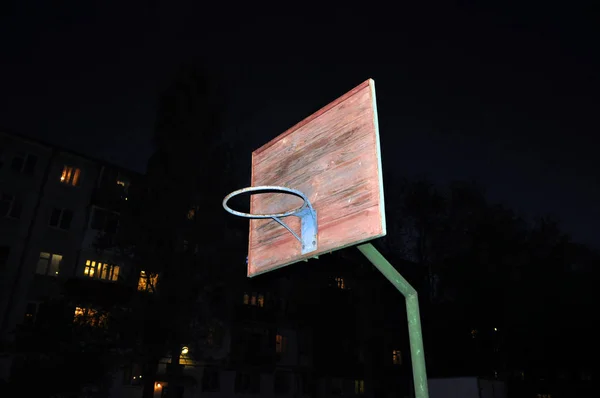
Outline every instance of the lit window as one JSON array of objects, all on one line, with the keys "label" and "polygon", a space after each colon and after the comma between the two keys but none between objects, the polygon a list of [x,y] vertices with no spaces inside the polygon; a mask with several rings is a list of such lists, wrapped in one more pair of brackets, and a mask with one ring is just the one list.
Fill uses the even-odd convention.
[{"label": "lit window", "polygon": [[80,307],[76,307],[74,314],[74,323],[81,325],[85,325],[97,327],[105,327],[107,323],[108,318],[106,314],[100,313],[97,310],[88,308]]},{"label": "lit window", "polygon": [[138,290],[143,291],[154,292],[158,281],[158,274],[152,274],[148,275],[145,271],[141,271],[140,276],[138,282]]},{"label": "lit window", "polygon": [[124,175],[120,172],[118,172],[116,179],[116,184],[124,188],[124,192],[126,193],[130,185],[130,182],[128,176]]},{"label": "lit window", "polygon": [[255,292],[250,295],[246,293],[244,294],[243,301],[244,305],[259,306],[257,307],[263,308],[265,305],[265,296],[262,294],[258,294]]},{"label": "lit window", "polygon": [[115,265],[98,262],[90,260],[86,260],[84,271],[84,275],[88,277],[93,278],[109,281],[117,281],[119,276],[120,268],[119,266]]},{"label": "lit window", "polygon": [[276,353],[281,354],[286,352],[287,348],[287,337],[278,334],[277,336],[276,334]]},{"label": "lit window", "polygon": [[257,303],[260,308],[264,307],[264,301],[265,303],[264,295],[260,294],[258,296]]},{"label": "lit window", "polygon": [[355,380],[355,393],[356,395],[360,395],[364,394],[364,380]]},{"label": "lit window", "polygon": [[195,207],[193,207],[188,210],[187,217],[188,220],[194,220],[196,216],[197,208]]},{"label": "lit window", "polygon": [[336,277],[335,279],[337,287],[338,288],[342,290],[346,289],[345,288],[344,279],[340,277]]},{"label": "lit window", "polygon": [[0,217],[4,216],[10,218],[19,219],[21,214],[22,208],[22,203],[16,199],[13,195],[6,194],[4,193],[0,193]]},{"label": "lit window", "polygon": [[70,226],[73,217],[73,213],[71,210],[67,209],[53,208],[49,222],[49,226],[65,230],[69,230]]},{"label": "lit window", "polygon": [[60,179],[61,183],[68,185],[75,186],[79,184],[80,173],[80,169],[65,165],[63,168],[62,173]]},{"label": "lit window", "polygon": [[40,275],[57,276],[60,270],[60,265],[62,261],[62,255],[57,254],[53,254],[46,252],[41,252],[38,261],[36,269],[36,273]]},{"label": "lit window", "polygon": [[393,364],[396,365],[401,365],[402,363],[401,353],[400,350],[393,350],[392,353]]}]

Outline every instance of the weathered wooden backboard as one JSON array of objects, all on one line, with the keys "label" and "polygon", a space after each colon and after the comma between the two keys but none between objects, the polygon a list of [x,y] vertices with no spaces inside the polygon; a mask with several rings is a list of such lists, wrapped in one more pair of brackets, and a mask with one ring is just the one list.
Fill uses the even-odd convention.
[{"label": "weathered wooden backboard", "polygon": [[[272,185],[296,189],[304,193],[309,199],[317,214],[318,226],[318,249],[302,256],[300,244],[292,234],[272,219],[254,219],[250,221],[248,276],[252,277],[293,263],[371,240],[385,235],[386,231],[380,150],[374,81],[370,79],[302,121],[252,153],[252,186]],[[302,199],[291,195],[267,193],[251,196],[251,214],[268,214],[284,212],[302,206]],[[291,216],[282,219],[293,231],[300,231],[299,217]]]}]

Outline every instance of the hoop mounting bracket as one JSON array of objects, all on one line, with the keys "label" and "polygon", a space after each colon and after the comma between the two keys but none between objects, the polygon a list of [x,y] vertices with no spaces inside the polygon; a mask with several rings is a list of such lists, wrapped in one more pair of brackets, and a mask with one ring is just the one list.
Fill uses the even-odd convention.
[{"label": "hoop mounting bracket", "polygon": [[[289,231],[301,244],[301,254],[307,254],[317,250],[318,242],[318,232],[317,215],[308,198],[301,192],[297,190],[285,187],[277,186],[258,186],[254,187],[249,187],[234,191],[225,197],[222,204],[225,210],[234,215],[252,219],[272,219]],[[273,214],[254,214],[237,211],[230,208],[227,203],[232,197],[245,193],[259,193],[263,191],[267,192],[271,191],[287,193],[301,198],[304,202],[300,207],[286,212]],[[286,224],[280,219],[289,216],[296,216],[300,218],[301,226],[300,236],[296,233]]]}]

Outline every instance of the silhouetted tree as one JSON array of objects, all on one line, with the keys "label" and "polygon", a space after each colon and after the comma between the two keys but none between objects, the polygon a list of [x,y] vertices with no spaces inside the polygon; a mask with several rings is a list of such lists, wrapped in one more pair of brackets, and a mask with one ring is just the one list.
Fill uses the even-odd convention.
[{"label": "silhouetted tree", "polygon": [[[576,258],[594,259],[593,251],[573,243],[552,217],[540,217],[530,224],[507,207],[488,203],[483,188],[471,182],[456,182],[443,189],[438,188],[425,179],[399,181],[386,191],[389,234],[384,243],[386,249],[398,252],[426,272],[428,282],[417,290],[428,289],[431,305],[425,305],[423,310],[432,356],[437,358],[433,363],[449,372],[452,370],[443,358],[454,357],[452,368],[467,372],[502,371],[508,369],[543,368],[563,357],[569,357],[567,330],[577,329],[583,337],[590,317],[580,310],[587,299],[585,293],[593,291],[588,279],[577,275],[582,273],[592,278],[591,267],[579,266],[589,271],[574,272],[570,268]],[[578,314],[568,326],[548,327],[558,322],[562,326],[561,316],[567,318],[568,314]]]},{"label": "silhouetted tree", "polygon": [[209,331],[214,334],[217,324],[210,303],[212,294],[227,274],[227,267],[233,251],[229,249],[237,236],[231,229],[231,222],[220,209],[221,200],[234,184],[232,145],[221,139],[223,106],[212,84],[216,81],[193,65],[185,65],[178,73],[174,80],[160,96],[155,131],[156,152],[149,163],[145,189],[141,205],[130,210],[120,231],[119,242],[131,248],[138,272],[143,270],[152,277],[159,276],[155,292],[145,295],[145,320],[158,320],[152,327],[142,331],[146,368],[144,380],[144,397],[152,396],[158,360],[170,353],[171,363],[168,373],[169,396],[177,396],[180,385],[179,361],[182,346],[194,347],[190,355],[200,356]]}]

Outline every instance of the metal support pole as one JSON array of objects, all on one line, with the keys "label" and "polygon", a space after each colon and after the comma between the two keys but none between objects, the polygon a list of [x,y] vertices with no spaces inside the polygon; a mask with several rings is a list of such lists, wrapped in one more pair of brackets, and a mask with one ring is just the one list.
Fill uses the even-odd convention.
[{"label": "metal support pole", "polygon": [[405,299],[408,323],[411,357],[415,394],[415,398],[429,398],[427,378],[420,315],[418,299],[418,295],[416,291],[410,284],[385,258],[372,244],[366,243],[357,247],[377,269],[404,295]]}]

